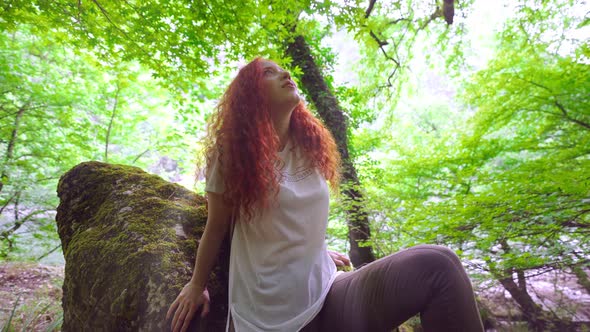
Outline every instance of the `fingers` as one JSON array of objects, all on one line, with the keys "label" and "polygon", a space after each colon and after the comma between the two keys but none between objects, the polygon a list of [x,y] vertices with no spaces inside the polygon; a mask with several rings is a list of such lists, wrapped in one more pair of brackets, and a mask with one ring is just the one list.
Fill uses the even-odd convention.
[{"label": "fingers", "polygon": [[174,332],[178,330],[176,328],[179,322],[181,313],[182,313],[183,307],[182,305],[179,305],[174,315],[171,325],[171,330]]},{"label": "fingers", "polygon": [[191,322],[196,310],[194,310],[192,306],[191,306],[185,318],[184,317],[184,322],[181,329],[181,332],[186,332]]},{"label": "fingers", "polygon": [[346,255],[336,252],[334,252],[335,256],[336,254],[338,259],[342,264],[344,266],[350,266],[351,264],[350,260]]},{"label": "fingers", "polygon": [[181,313],[180,314],[173,329],[174,332],[180,331],[181,327],[183,329],[185,324],[187,328],[190,321],[189,319],[187,323],[187,318],[189,314],[192,310],[191,309],[192,306],[189,304],[187,304],[182,307],[182,310],[180,310],[176,311]]},{"label": "fingers", "polygon": [[344,266],[344,263],[337,257],[332,257],[333,260],[336,266]]},{"label": "fingers", "polygon": [[342,262],[338,259],[338,254],[332,251],[328,251],[329,255],[336,266],[341,266]]},{"label": "fingers", "polygon": [[350,266],[351,264],[350,260],[347,256],[334,251],[328,250],[328,252],[330,256],[334,262],[336,266]]},{"label": "fingers", "polygon": [[343,255],[340,255],[340,258],[344,265],[346,266],[350,266],[351,264],[350,260],[347,256]]},{"label": "fingers", "polygon": [[209,302],[207,300],[203,305],[202,311],[201,313],[201,317],[205,317],[209,312],[210,308]]},{"label": "fingers", "polygon": [[178,305],[179,305],[178,296],[175,301],[172,304],[167,312],[166,316],[166,320],[170,320],[169,319],[171,315],[175,310]]},{"label": "fingers", "polygon": [[203,309],[200,317],[203,317],[209,313],[210,307],[209,302],[208,293],[206,293],[204,299],[202,299],[196,303],[189,301],[180,300],[176,300],[172,305],[167,314],[167,319],[174,313],[173,319],[171,323],[171,332],[185,332],[188,328],[194,316],[201,304],[203,305]]}]

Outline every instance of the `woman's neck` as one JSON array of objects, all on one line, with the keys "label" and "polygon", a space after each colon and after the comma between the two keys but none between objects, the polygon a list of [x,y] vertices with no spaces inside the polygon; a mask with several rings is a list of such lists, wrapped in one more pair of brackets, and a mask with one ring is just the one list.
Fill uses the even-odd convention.
[{"label": "woman's neck", "polygon": [[287,143],[289,138],[289,132],[291,112],[285,116],[278,118],[273,118],[273,125],[279,139],[279,151],[282,151]]}]

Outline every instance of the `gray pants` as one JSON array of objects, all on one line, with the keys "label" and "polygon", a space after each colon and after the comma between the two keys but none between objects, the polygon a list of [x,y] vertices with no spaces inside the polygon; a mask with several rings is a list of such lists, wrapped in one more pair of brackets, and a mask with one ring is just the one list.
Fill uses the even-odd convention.
[{"label": "gray pants", "polygon": [[419,245],[382,258],[355,271],[339,275],[333,284],[319,314],[305,327],[300,331],[307,332],[331,331],[372,332],[389,332],[419,312],[424,331],[458,331],[473,332],[484,331],[475,300],[471,283],[457,255],[446,247],[431,245]]}]

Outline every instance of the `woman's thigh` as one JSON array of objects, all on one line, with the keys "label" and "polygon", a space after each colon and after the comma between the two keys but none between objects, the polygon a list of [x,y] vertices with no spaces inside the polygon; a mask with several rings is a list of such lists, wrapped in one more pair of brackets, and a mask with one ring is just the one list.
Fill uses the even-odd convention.
[{"label": "woman's thigh", "polygon": [[[431,245],[419,245],[396,253],[378,260],[355,271],[342,274],[336,279],[331,288],[320,313],[303,331],[390,331],[417,313],[426,314],[426,324],[433,326],[461,320],[460,310],[468,310],[477,313],[471,285],[457,256],[450,250],[444,247]],[[477,326],[479,322],[471,322],[471,326]],[[454,311],[452,306],[458,306]],[[464,329],[458,326],[456,330]]]}]

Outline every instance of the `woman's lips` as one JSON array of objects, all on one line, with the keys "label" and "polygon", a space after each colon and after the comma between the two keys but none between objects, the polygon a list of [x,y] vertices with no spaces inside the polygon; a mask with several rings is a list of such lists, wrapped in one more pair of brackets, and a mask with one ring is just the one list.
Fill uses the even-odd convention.
[{"label": "woman's lips", "polygon": [[296,88],[296,86],[294,82],[290,81],[284,84],[283,85],[282,87],[284,88],[287,87]]}]

